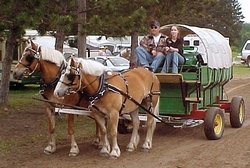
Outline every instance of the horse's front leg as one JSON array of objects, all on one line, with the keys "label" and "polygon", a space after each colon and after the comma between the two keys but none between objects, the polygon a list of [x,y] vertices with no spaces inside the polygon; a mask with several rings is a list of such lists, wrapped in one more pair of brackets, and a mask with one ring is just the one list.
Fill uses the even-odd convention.
[{"label": "horse's front leg", "polygon": [[49,134],[49,139],[48,146],[44,149],[44,153],[49,154],[51,154],[55,152],[56,150],[56,145],[54,132],[55,130],[55,112],[54,108],[47,103],[46,102],[46,107],[45,109],[48,120]]},{"label": "horse's front leg", "polygon": [[119,113],[115,110],[113,110],[110,114],[110,129],[111,141],[112,143],[111,148],[110,159],[117,159],[120,155],[121,154],[120,149],[117,142],[117,130],[119,117]]},{"label": "horse's front leg", "polygon": [[100,137],[100,142],[102,142],[102,147],[100,153],[101,156],[108,156],[110,152],[110,145],[107,137],[107,133],[106,120],[104,116],[100,112],[92,110],[92,113],[94,117],[98,128],[97,129],[98,133]]},{"label": "horse's front leg", "polygon": [[68,134],[70,135],[71,141],[71,147],[70,151],[69,156],[77,156],[79,152],[79,149],[77,144],[75,140],[74,131],[74,116],[73,114],[69,114],[67,115],[68,129]]},{"label": "horse's front leg", "polygon": [[[98,147],[98,149],[101,149],[103,147],[103,143],[105,142],[102,141],[101,134],[101,129],[96,120],[95,119],[96,129],[96,133],[92,143],[93,145]],[[107,128],[107,124],[108,120],[105,116],[105,125]]]},{"label": "horse's front leg", "polygon": [[133,127],[132,135],[130,141],[130,142],[127,146],[126,150],[130,152],[135,151],[133,150],[137,149],[138,144],[140,139],[138,132],[140,123],[140,121],[138,117],[138,109],[130,113],[131,119],[132,119]]}]

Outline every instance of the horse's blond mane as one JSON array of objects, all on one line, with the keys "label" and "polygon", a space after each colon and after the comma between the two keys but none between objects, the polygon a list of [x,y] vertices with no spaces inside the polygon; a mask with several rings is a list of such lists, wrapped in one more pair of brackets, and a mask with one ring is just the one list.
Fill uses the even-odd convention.
[{"label": "horse's blond mane", "polygon": [[82,70],[84,73],[89,74],[95,76],[100,76],[102,74],[107,71],[113,71],[99,62],[92,60],[85,59],[81,58],[74,58],[76,62],[80,63],[82,66],[83,67]]},{"label": "horse's blond mane", "polygon": [[42,59],[45,60],[55,63],[58,67],[60,67],[62,63],[65,59],[62,53],[57,50],[45,47],[46,46],[40,46],[41,50]]},{"label": "horse's blond mane", "polygon": [[[41,53],[40,53],[43,60],[48,61],[49,61],[56,64],[59,68],[60,67],[62,63],[65,59],[62,53],[57,50],[49,48],[45,46],[39,46],[41,50]],[[30,43],[26,48],[31,47]]]}]

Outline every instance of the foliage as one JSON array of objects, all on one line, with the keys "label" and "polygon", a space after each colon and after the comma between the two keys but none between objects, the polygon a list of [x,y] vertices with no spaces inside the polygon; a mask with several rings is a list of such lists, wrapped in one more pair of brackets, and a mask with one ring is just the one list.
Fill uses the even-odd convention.
[{"label": "foliage", "polygon": [[0,26],[0,30],[1,34],[5,34],[7,38],[6,45],[6,54],[4,58],[2,71],[2,75],[0,91],[0,105],[7,105],[8,103],[8,99],[7,99],[9,84],[11,64],[12,63],[13,55],[16,45],[17,41],[24,33],[25,28],[33,26],[38,22],[39,22],[41,17],[42,17],[43,13],[41,9],[44,5],[44,1],[32,0],[19,1],[15,0],[0,0],[1,5],[0,16],[1,22]]},{"label": "foliage", "polygon": [[17,36],[21,36],[24,32],[24,29],[31,26],[34,26],[37,21],[38,20],[39,20],[42,15],[42,11],[38,8],[36,7],[40,6],[44,6],[43,1],[33,0],[17,1],[19,0],[0,0],[0,2],[2,6],[0,12],[0,17],[1,21],[0,26],[0,32],[2,32],[6,30],[14,29],[17,35]]},{"label": "foliage", "polygon": [[77,8],[76,3],[75,1],[61,0],[52,0],[54,1],[48,0],[43,0],[45,3],[44,7],[42,7],[42,8],[44,12],[45,13],[41,19],[41,22],[37,24],[37,28],[41,35],[45,34],[48,30],[49,31],[55,34],[58,26],[64,27],[63,28],[66,34],[70,34],[71,29],[72,31],[72,26],[75,22],[77,17]]},{"label": "foliage", "polygon": [[244,23],[242,26],[242,28],[240,32],[241,37],[237,39],[235,39],[236,46],[239,46],[240,50],[241,49],[246,41],[247,40],[249,40],[250,38],[250,24],[248,23]]}]

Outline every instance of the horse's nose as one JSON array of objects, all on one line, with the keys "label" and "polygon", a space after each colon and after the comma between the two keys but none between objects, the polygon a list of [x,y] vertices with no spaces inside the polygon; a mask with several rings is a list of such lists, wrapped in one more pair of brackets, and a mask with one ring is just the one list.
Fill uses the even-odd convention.
[{"label": "horse's nose", "polygon": [[59,91],[54,91],[55,98],[56,97],[60,99],[63,99],[64,98],[64,94],[63,94]]},{"label": "horse's nose", "polygon": [[15,72],[13,72],[13,78],[16,79],[17,79],[17,73]]}]

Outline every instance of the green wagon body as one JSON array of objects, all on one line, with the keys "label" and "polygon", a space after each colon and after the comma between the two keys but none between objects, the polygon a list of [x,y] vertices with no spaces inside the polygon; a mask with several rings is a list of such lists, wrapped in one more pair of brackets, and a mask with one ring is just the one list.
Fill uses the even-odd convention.
[{"label": "green wagon body", "polygon": [[[241,127],[244,121],[245,112],[244,99],[240,96],[233,97],[232,101],[228,100],[224,94],[224,85],[233,78],[233,73],[231,49],[227,40],[219,33],[213,30],[183,25],[178,25],[181,29],[181,33],[183,36],[191,34],[200,38],[203,53],[201,53],[193,46],[184,46],[184,55],[186,58],[186,64],[179,66],[179,74],[165,73],[156,73],[161,85],[161,89],[159,115],[161,121],[169,125],[179,128],[196,126],[204,123],[204,130],[205,134],[208,139],[219,139],[223,136],[225,121],[224,113],[230,113],[230,120],[231,126],[237,128]],[[161,27],[163,33],[167,34],[171,25],[168,25]]]}]

